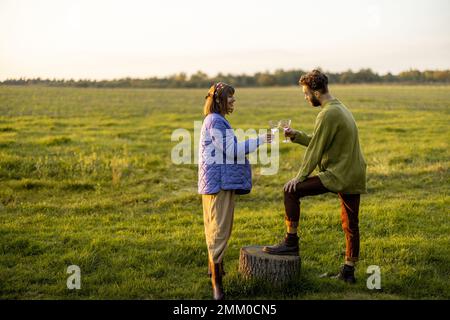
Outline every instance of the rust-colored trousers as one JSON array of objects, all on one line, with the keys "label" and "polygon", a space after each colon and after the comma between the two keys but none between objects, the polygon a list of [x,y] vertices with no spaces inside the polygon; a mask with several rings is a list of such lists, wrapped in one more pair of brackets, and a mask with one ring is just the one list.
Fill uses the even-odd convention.
[{"label": "rust-colored trousers", "polygon": [[[359,233],[359,222],[358,218],[360,201],[360,194],[347,194],[337,193],[341,203],[341,213],[342,227],[345,234],[346,242],[346,260],[349,261],[356,262],[359,257],[360,242]],[[324,187],[317,175],[295,185],[297,190],[293,192],[284,192],[285,218],[288,224],[294,227],[298,226],[300,214],[300,199],[307,196],[312,196],[326,193],[331,191]]]}]

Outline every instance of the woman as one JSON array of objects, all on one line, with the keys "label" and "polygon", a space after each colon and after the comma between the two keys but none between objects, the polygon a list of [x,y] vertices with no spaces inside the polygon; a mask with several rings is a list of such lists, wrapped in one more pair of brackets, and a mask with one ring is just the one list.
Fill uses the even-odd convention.
[{"label": "woman", "polygon": [[235,194],[246,194],[250,192],[252,185],[250,164],[245,154],[255,151],[262,143],[271,142],[272,138],[271,134],[262,135],[255,139],[250,139],[238,143],[231,127],[225,116],[234,112],[234,88],[227,84],[220,82],[211,87],[206,98],[204,109],[205,118],[202,125],[199,152],[198,192],[202,195],[205,234],[208,251],[208,260],[211,277],[214,300],[220,300],[224,298],[222,283],[223,267],[223,257],[231,232],[233,221],[235,198]]}]

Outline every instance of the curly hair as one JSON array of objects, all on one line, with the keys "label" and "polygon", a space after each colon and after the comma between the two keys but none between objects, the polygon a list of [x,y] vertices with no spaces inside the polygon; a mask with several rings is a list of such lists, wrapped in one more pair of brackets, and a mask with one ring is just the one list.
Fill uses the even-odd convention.
[{"label": "curly hair", "polygon": [[300,85],[304,85],[308,87],[312,90],[314,91],[318,91],[323,94],[328,92],[328,77],[323,73],[319,70],[315,69],[308,73],[301,76],[299,83]]}]

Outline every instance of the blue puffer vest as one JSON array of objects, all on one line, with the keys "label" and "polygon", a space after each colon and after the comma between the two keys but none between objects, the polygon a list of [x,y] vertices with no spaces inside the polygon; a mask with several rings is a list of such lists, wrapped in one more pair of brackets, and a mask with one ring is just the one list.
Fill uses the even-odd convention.
[{"label": "blue puffer vest", "polygon": [[[236,194],[246,194],[250,192],[252,187],[252,176],[250,163],[245,155],[255,150],[260,145],[260,139],[249,139],[242,143],[243,150],[242,155],[245,157],[239,157],[237,151],[239,149],[237,140],[228,121],[221,115],[217,113],[210,113],[203,121],[199,146],[198,194],[213,194],[217,193],[221,190],[235,190]],[[211,156],[215,157],[221,153],[220,161],[211,161]],[[235,154],[230,157],[230,149]]]}]

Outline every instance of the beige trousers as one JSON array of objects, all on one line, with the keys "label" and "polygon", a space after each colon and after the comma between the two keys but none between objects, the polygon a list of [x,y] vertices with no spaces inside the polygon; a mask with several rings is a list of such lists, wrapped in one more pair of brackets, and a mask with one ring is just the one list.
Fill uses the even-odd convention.
[{"label": "beige trousers", "polygon": [[206,242],[208,250],[209,259],[215,263],[219,263],[221,262],[230,237],[233,223],[235,200],[235,194],[234,190],[221,190],[218,194],[202,195],[203,212],[205,233]]}]

